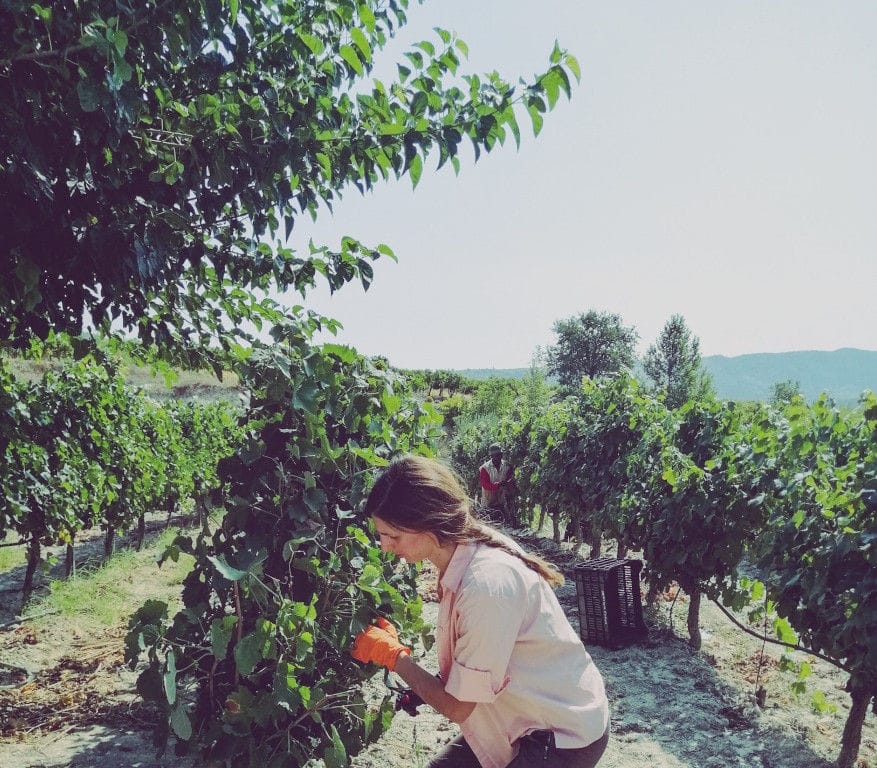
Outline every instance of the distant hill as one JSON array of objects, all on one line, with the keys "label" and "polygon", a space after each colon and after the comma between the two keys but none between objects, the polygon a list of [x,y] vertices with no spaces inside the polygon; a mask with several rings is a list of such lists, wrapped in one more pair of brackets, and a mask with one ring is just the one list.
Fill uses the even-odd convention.
[{"label": "distant hill", "polygon": [[865,389],[877,392],[877,352],[847,348],[833,351],[812,351],[748,354],[734,357],[708,356],[703,359],[704,367],[711,374],[716,391],[722,399],[766,401],[770,399],[772,386],[777,383],[789,380],[797,381],[806,399],[810,402],[826,391],[840,404],[853,405]]},{"label": "distant hill", "polygon": [[[703,359],[704,368],[710,373],[717,395],[724,400],[745,400],[766,401],[770,399],[773,385],[790,380],[798,382],[806,399],[812,401],[825,391],[840,405],[854,405],[864,390],[877,391],[877,351],[846,348],[833,351],[810,351],[749,354],[731,357],[721,356],[708,356]],[[481,380],[493,377],[519,379],[529,374],[530,368],[507,369],[466,369],[457,371],[470,379]]]},{"label": "distant hill", "polygon": [[531,369],[529,368],[519,368],[501,369],[491,368],[489,369],[464,369],[455,371],[465,377],[474,380],[485,380],[491,378],[520,379],[525,378]]}]

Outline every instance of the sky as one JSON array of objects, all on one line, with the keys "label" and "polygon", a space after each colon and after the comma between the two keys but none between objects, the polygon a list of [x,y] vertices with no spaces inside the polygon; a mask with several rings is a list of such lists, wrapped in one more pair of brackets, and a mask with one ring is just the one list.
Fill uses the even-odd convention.
[{"label": "sky", "polygon": [[301,248],[309,239],[336,248],[342,235],[391,246],[399,261],[379,260],[370,290],[351,284],[331,296],[321,289],[308,296],[307,305],[342,322],[338,340],[404,368],[508,368],[529,366],[537,349],[554,343],[553,322],[590,310],[614,313],[640,334],[639,354],[655,341],[670,315],[682,314],[705,356],[849,348],[877,349],[877,2],[666,0],[662,2],[565,0],[431,0],[410,6],[409,21],[377,63],[375,76],[388,83],[402,54],[415,40],[436,39],[435,25],[453,31],[469,45],[468,72],[497,71],[512,82],[545,70],[555,40],[578,59],[583,77],[568,102],[563,95],[536,139],[523,118],[520,150],[510,141],[475,163],[465,154],[459,176],[429,160],[416,190],[408,178],[382,183],[364,197],[354,190],[294,235],[290,245]]}]

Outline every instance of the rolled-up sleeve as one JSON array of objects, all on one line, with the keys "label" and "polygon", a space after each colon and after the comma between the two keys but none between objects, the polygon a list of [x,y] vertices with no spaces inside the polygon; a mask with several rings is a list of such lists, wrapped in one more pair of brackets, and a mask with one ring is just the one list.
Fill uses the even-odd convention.
[{"label": "rolled-up sleeve", "polygon": [[466,589],[462,594],[456,607],[457,619],[457,633],[451,667],[446,684],[446,691],[461,701],[481,703],[492,703],[509,682],[508,668],[512,650],[517,640],[522,621],[525,600],[523,594],[498,594]]}]

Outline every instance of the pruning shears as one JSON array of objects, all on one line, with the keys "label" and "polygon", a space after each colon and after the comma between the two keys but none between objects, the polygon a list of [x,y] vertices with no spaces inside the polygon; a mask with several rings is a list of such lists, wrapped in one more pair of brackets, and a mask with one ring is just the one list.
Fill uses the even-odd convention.
[{"label": "pruning shears", "polygon": [[411,688],[394,684],[390,680],[389,670],[385,668],[384,681],[387,688],[396,694],[395,709],[397,712],[403,710],[412,716],[418,715],[418,706],[425,703],[421,697],[414,692]]}]

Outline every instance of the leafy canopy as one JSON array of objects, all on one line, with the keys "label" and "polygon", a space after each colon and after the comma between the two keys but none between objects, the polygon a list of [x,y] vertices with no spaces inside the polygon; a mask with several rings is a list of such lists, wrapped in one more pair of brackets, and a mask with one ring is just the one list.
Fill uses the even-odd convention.
[{"label": "leafy canopy", "polygon": [[634,328],[623,326],[621,315],[591,310],[566,319],[559,320],[554,323],[553,330],[557,337],[557,342],[546,350],[546,365],[548,373],[556,377],[561,386],[573,390],[578,388],[583,377],[593,378],[618,372],[632,366],[635,360],[635,345],[639,337]]},{"label": "leafy canopy", "polygon": [[654,384],[656,389],[664,392],[666,405],[672,409],[679,408],[691,399],[699,400],[709,396],[711,392],[709,376],[702,366],[699,339],[693,335],[681,315],[674,314],[665,324],[656,342],[649,347],[643,360],[644,371]]},{"label": "leafy canopy", "polygon": [[0,7],[0,263],[0,338],[21,343],[33,334],[44,338],[50,328],[78,333],[85,319],[100,327],[136,329],[143,341],[197,343],[219,332],[223,345],[236,335],[244,318],[258,325],[279,319],[276,305],[264,298],[267,289],[306,291],[321,274],[333,290],[354,278],[370,284],[373,259],[393,253],[386,245],[367,246],[347,236],[336,249],[313,244],[302,254],[283,246],[304,213],[312,217],[351,188],[366,192],[381,180],[407,175],[416,186],[430,156],[459,170],[459,145],[471,141],[476,157],[511,136],[520,143],[517,112],[528,115],[537,134],[544,116],[579,75],[577,61],[555,45],[546,72],[514,87],[495,73],[481,77],[459,71],[467,46],[448,31],[436,29],[436,40],[417,43],[406,55],[394,83],[369,80],[375,56],[406,21],[407,0],[266,0],[254,4],[230,0],[148,0],[133,4],[94,0],[39,3],[5,0]]}]

